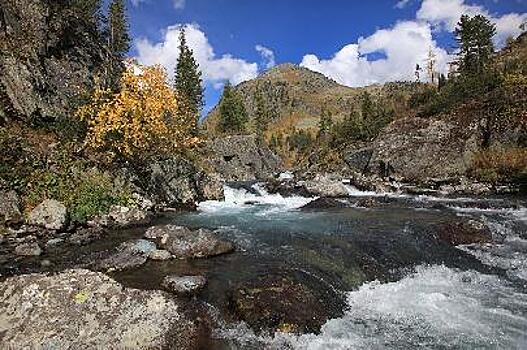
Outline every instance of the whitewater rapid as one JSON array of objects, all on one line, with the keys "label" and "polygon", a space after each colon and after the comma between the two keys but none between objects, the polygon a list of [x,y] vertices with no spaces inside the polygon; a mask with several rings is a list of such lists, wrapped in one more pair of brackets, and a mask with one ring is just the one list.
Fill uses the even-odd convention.
[{"label": "whitewater rapid", "polygon": [[[409,270],[405,277],[395,282],[383,283],[376,281],[365,283],[357,289],[346,292],[347,309],[342,317],[330,320],[322,327],[320,334],[297,335],[278,332],[265,335],[257,335],[243,323],[227,323],[215,331],[215,336],[229,341],[233,348],[246,349],[333,349],[338,350],[343,349],[492,349],[515,350],[527,349],[527,239],[527,211],[524,207],[497,209],[482,209],[467,207],[462,204],[478,200],[471,198],[447,199],[424,196],[404,196],[417,201],[443,202],[458,215],[480,219],[489,227],[497,243],[464,245],[457,248],[470,254],[486,265],[504,270],[503,276],[453,268],[442,265],[421,265]],[[297,196],[285,197],[278,194],[268,194],[260,184],[254,184],[250,190],[225,186],[225,200],[200,203],[198,209],[202,214],[211,216],[246,212],[261,219],[280,220],[279,214],[289,213],[288,220],[301,207],[315,199]],[[350,196],[383,196],[387,195],[360,191],[350,187]],[[299,213],[296,219],[300,222],[303,218]]]}]

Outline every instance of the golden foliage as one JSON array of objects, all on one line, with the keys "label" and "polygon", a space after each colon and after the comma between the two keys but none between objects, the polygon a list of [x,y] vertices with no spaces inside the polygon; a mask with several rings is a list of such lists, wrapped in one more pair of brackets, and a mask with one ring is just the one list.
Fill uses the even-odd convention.
[{"label": "golden foliage", "polygon": [[85,143],[96,150],[109,152],[110,158],[118,155],[127,158],[143,158],[154,154],[170,152],[190,146],[199,141],[191,135],[193,124],[188,115],[178,113],[178,101],[175,91],[167,84],[166,73],[160,66],[141,66],[130,64],[121,77],[120,92],[114,93],[109,90],[97,87],[93,93],[90,103],[80,108],[77,112],[77,116],[88,123],[88,131]]},{"label": "golden foliage", "polygon": [[527,148],[523,147],[510,147],[512,148],[498,149],[492,149],[479,152],[474,156],[471,171],[473,175],[481,180],[492,182],[523,181],[527,180]]}]

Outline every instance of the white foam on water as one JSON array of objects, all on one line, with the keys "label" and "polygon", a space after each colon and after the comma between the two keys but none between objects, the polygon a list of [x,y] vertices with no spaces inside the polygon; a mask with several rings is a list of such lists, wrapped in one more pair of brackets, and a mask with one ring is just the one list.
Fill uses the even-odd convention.
[{"label": "white foam on water", "polygon": [[340,349],[505,349],[509,350],[524,349],[527,342],[527,294],[521,293],[497,276],[487,275],[472,271],[461,271],[443,266],[419,266],[414,273],[396,282],[383,284],[376,282],[367,283],[355,291],[348,293],[348,309],[343,317],[330,320],[323,326],[320,334],[294,335],[277,333],[272,336],[257,336],[244,325],[240,324],[219,331],[217,336],[232,339],[242,348],[249,344],[261,344],[256,348],[277,349],[303,349],[307,350]]},{"label": "white foam on water", "polygon": [[521,230],[527,235],[527,226],[522,222],[525,222],[525,209],[517,211],[507,212],[507,215],[501,215],[499,218],[483,216],[482,219],[490,229],[495,240],[500,243],[484,244],[471,244],[458,246],[458,248],[472,255],[485,264],[491,266],[506,270],[507,276],[514,277],[527,281],[527,241],[524,236],[520,236]]},{"label": "white foam on water", "polygon": [[242,188],[237,189],[225,185],[224,188],[225,201],[206,201],[198,204],[198,210],[202,212],[209,213],[240,211],[259,205],[266,205],[271,207],[270,210],[274,212],[296,209],[302,207],[317,198],[312,198],[297,196],[285,197],[279,194],[270,194],[259,184],[251,185],[257,194],[248,191]]}]

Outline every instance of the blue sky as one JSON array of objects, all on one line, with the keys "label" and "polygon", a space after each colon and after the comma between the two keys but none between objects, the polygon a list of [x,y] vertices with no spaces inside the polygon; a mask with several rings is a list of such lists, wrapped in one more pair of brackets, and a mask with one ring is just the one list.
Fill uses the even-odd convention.
[{"label": "blue sky", "polygon": [[430,49],[437,57],[437,70],[445,71],[452,49],[452,30],[461,13],[484,13],[498,24],[497,46],[502,45],[506,37],[519,35],[518,25],[527,20],[527,0],[405,0],[401,1],[301,0],[129,0],[128,7],[131,29],[134,44],[130,54],[145,64],[159,63],[171,71],[177,57],[177,25],[188,24],[188,42],[195,52],[205,76],[207,111],[216,103],[221,92],[221,83],[228,79],[235,84],[251,78],[274,64],[292,62],[320,72],[348,86],[360,86],[394,80],[413,79],[414,64],[424,60]]}]

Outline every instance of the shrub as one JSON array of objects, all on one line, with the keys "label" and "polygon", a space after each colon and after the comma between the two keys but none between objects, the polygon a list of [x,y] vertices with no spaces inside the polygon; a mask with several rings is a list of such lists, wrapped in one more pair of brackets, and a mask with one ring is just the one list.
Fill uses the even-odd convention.
[{"label": "shrub", "polygon": [[87,120],[88,128],[85,144],[99,151],[108,152],[111,158],[118,156],[133,160],[143,159],[161,153],[168,153],[182,149],[197,142],[196,138],[192,136],[194,123],[187,114],[178,115],[178,104],[176,94],[167,83],[167,77],[165,71],[159,66],[137,66],[131,64],[121,77],[120,91],[116,93],[96,87],[90,103],[80,108],[76,114],[81,120]]},{"label": "shrub", "polygon": [[509,182],[518,183],[527,183],[527,147],[512,147],[514,148],[496,149],[491,149],[479,152],[474,156],[470,172],[472,176],[480,180],[495,183],[505,183]]},{"label": "shrub", "polygon": [[68,207],[72,221],[79,223],[84,223],[89,219],[99,214],[106,213],[112,205],[116,204],[127,205],[131,197],[131,191],[128,187],[120,188],[114,185],[113,179],[107,174],[102,172],[95,168],[87,169],[80,165],[75,165],[70,168],[60,171],[42,170],[38,170],[33,173],[30,180],[30,189],[25,199],[27,207],[31,208],[37,205],[44,199],[51,198],[61,201]]}]

